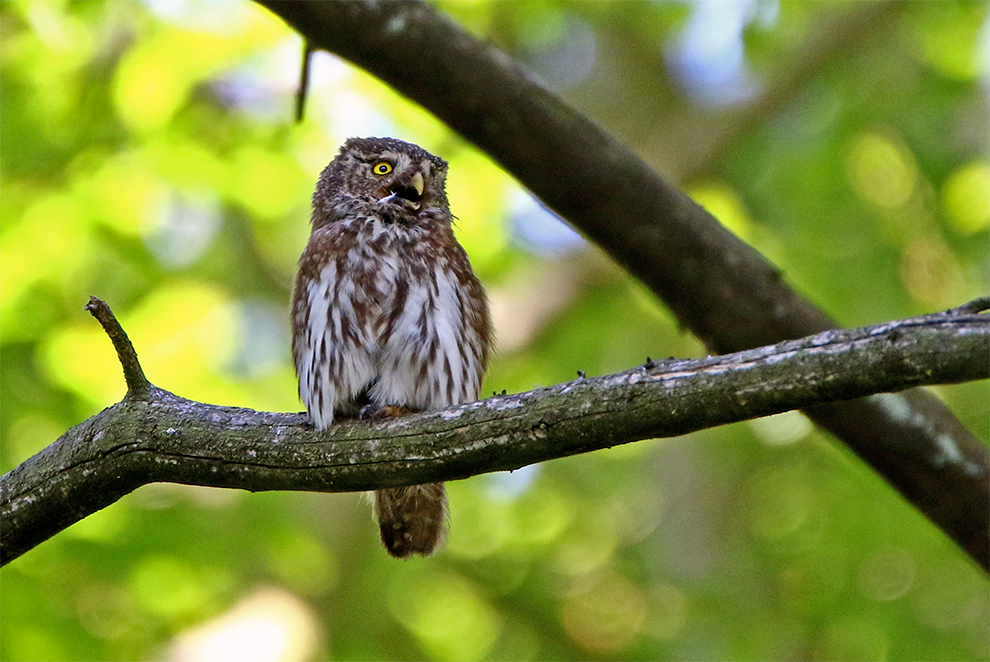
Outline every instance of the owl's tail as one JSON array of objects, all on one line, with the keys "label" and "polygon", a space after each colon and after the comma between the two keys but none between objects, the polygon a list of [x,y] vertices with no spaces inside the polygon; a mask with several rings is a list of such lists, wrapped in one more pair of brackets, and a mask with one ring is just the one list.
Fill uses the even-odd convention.
[{"label": "owl's tail", "polygon": [[429,556],[440,546],[446,534],[447,500],[444,483],[428,484],[379,490],[374,493],[374,507],[379,522],[382,543],[393,557],[405,558],[413,554]]}]

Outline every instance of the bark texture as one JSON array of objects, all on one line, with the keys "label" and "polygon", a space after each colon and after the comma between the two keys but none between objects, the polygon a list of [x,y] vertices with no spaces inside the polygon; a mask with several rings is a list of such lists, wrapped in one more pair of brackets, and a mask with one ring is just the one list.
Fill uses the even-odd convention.
[{"label": "bark texture", "polygon": [[[942,314],[848,331],[828,331],[808,338],[722,356],[650,363],[622,373],[597,377],[380,422],[345,421],[325,431],[315,431],[302,414],[273,413],[204,404],[181,398],[135,377],[122,401],[66,432],[59,440],[0,478],[0,563],[7,563],[58,532],[146,483],[165,482],[253,490],[361,491],[443,481],[499,471],[648,438],[676,436],[701,429],[837,400],[924,384],[952,383],[990,376],[990,316]],[[980,474],[985,469],[947,441],[933,461],[941,476]],[[905,411],[902,393],[879,396],[889,409]],[[983,524],[973,515],[961,523],[975,532]],[[90,307],[108,316],[109,310],[91,302]],[[987,557],[976,557],[986,567]]]}]

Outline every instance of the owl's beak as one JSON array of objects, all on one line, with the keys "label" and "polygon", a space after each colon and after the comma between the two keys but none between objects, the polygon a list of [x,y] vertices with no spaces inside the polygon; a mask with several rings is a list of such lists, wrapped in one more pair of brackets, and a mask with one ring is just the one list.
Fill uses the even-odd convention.
[{"label": "owl's beak", "polygon": [[410,182],[412,186],[415,190],[418,197],[421,198],[425,187],[425,183],[423,175],[420,171],[417,170],[412,177]]},{"label": "owl's beak", "polygon": [[397,204],[403,204],[407,207],[413,210],[418,210],[421,206],[422,198],[425,187],[425,181],[422,173],[417,169],[412,176],[408,178],[403,177],[392,184],[389,188],[389,195],[382,198],[377,202],[382,203],[393,202]]}]

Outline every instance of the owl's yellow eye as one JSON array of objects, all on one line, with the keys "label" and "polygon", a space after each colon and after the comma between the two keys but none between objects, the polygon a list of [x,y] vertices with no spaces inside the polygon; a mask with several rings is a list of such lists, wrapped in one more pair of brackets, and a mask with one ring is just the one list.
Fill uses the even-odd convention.
[{"label": "owl's yellow eye", "polygon": [[372,171],[375,175],[382,176],[389,174],[393,170],[393,166],[390,162],[386,161],[377,161],[372,167]]}]

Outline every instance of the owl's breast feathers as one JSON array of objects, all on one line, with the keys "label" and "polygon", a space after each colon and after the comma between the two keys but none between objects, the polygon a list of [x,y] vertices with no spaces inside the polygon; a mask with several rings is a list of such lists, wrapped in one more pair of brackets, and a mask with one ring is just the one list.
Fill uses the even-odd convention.
[{"label": "owl's breast feathers", "polygon": [[484,290],[471,269],[467,256],[455,239],[447,218],[412,226],[388,223],[376,217],[358,216],[316,227],[300,260],[293,298],[293,353],[299,380],[301,397],[316,427],[324,428],[333,423],[334,413],[354,413],[364,397],[376,404],[404,405],[419,409],[437,408],[476,399],[488,358],[492,330]]}]

